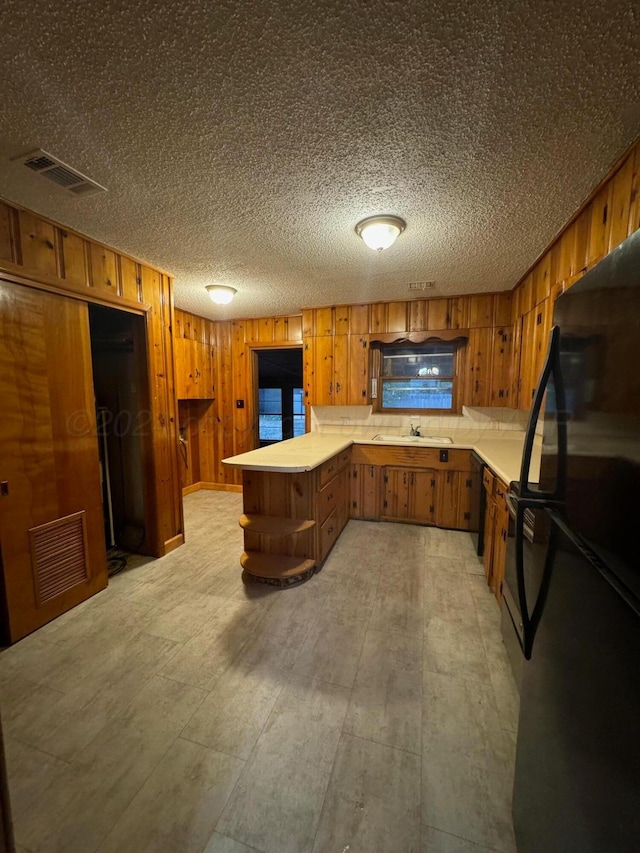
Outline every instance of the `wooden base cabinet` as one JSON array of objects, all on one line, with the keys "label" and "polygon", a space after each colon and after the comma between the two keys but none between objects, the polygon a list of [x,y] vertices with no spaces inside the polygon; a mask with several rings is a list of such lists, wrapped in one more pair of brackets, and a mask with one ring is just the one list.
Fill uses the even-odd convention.
[{"label": "wooden base cabinet", "polygon": [[244,530],[244,551],[240,563],[252,580],[277,586],[290,586],[308,579],[323,564],[349,518],[349,448],[310,471],[291,473],[244,470],[243,475],[243,514],[240,523]]},{"label": "wooden base cabinet", "polygon": [[507,487],[490,469],[484,468],[483,481],[487,496],[485,519],[485,531],[484,564],[486,580],[500,603],[502,602],[502,583],[504,578],[509,520],[509,514],[506,502]]},{"label": "wooden base cabinet", "polygon": [[356,518],[407,522],[465,530],[470,528],[473,485],[469,451],[446,450],[446,459],[440,450],[432,448],[411,448],[385,446],[355,445],[352,449],[351,482],[351,517]]},{"label": "wooden base cabinet", "polygon": [[380,518],[381,478],[381,467],[373,464],[352,463],[350,472],[351,490],[350,517],[356,519],[375,520]]},{"label": "wooden base cabinet", "polygon": [[387,520],[407,521],[425,524],[434,524],[436,505],[436,472],[432,471],[388,466],[383,469],[383,476],[384,496],[382,505],[381,518]]}]

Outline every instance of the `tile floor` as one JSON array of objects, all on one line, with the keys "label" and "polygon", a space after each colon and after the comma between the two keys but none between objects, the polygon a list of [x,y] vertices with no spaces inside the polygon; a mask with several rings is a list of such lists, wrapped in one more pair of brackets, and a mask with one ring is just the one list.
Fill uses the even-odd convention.
[{"label": "tile floor", "polygon": [[185,499],[187,544],[158,562],[139,559],[102,593],[0,654],[0,693],[18,851],[72,853],[312,853],[477,853],[515,850],[510,810],[518,697],[500,638],[498,606],[488,591],[468,534],[414,526],[350,521],[321,573],[297,590],[276,591],[242,586],[239,567],[241,497],[237,494],[201,491]]}]

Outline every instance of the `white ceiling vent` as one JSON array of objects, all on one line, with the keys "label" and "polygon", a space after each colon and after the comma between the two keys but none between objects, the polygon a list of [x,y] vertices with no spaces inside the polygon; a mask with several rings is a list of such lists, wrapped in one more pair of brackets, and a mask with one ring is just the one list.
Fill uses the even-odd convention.
[{"label": "white ceiling vent", "polygon": [[407,283],[407,288],[411,291],[425,291],[431,289],[435,286],[435,281],[417,281]]},{"label": "white ceiling vent", "polygon": [[29,169],[57,184],[59,186],[78,196],[94,194],[100,192],[106,192],[106,188],[100,185],[42,149],[39,149],[12,159],[23,163]]}]

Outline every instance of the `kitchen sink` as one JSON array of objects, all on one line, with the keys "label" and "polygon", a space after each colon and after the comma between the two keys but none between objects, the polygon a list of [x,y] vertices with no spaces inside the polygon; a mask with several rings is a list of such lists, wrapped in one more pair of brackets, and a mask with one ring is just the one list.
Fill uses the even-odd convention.
[{"label": "kitchen sink", "polygon": [[373,441],[390,442],[405,442],[429,444],[452,444],[452,438],[445,436],[431,436],[399,435],[379,434],[373,437]]}]

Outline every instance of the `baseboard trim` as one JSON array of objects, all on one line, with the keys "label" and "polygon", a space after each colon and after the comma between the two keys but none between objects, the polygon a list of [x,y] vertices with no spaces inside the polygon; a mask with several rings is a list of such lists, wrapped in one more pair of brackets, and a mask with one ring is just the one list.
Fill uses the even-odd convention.
[{"label": "baseboard trim", "polygon": [[200,481],[183,488],[182,493],[183,497],[189,494],[202,490],[209,490],[235,492],[238,493],[242,492],[242,485],[236,484],[219,483],[203,481]]},{"label": "baseboard trim", "polygon": [[196,482],[182,489],[182,493],[183,497],[192,493],[201,490],[202,486],[200,482]]},{"label": "baseboard trim", "polygon": [[164,542],[164,556],[184,544],[184,534],[179,534]]}]

